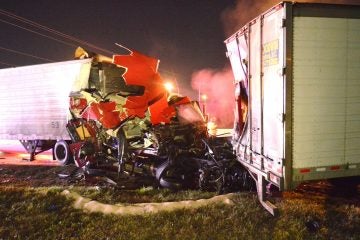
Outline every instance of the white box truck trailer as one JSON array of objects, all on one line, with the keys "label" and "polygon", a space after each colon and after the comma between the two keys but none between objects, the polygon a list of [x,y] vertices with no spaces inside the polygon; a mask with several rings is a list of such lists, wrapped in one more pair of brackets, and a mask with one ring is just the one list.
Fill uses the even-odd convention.
[{"label": "white box truck trailer", "polygon": [[69,108],[69,92],[78,91],[86,86],[90,72],[92,59],[85,59],[44,64],[4,69],[0,70],[0,139],[20,140],[26,149],[31,155],[31,161],[37,153],[53,148],[57,141],[66,140],[71,140],[65,126],[68,122]]},{"label": "white box truck trailer", "polygon": [[266,209],[275,215],[276,207],[267,200],[266,188],[270,183],[282,191],[295,188],[302,181],[355,176],[360,175],[360,6],[283,2],[267,11],[248,23],[225,41],[235,80],[236,108],[233,143],[238,159],[248,170],[256,181],[259,200]]}]

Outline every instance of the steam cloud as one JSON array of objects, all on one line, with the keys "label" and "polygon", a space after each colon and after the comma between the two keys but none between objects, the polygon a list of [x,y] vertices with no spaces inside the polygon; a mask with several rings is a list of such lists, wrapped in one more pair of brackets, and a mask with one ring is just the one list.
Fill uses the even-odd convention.
[{"label": "steam cloud", "polygon": [[207,100],[205,102],[201,100],[200,105],[202,108],[205,103],[205,108],[210,120],[216,120],[218,127],[226,128],[230,128],[233,126],[234,112],[235,101],[234,98],[234,86],[233,79],[234,79],[232,71],[230,67],[225,67],[222,69],[203,69],[192,74],[192,88],[200,92],[201,95],[205,94],[207,96]]},{"label": "steam cloud", "polygon": [[[226,36],[228,36],[236,31],[248,22],[255,18],[257,16],[273,6],[279,3],[279,0],[238,0],[236,4],[235,8],[229,8],[224,11],[221,16],[221,19],[223,23],[224,29]],[[321,3],[346,4],[351,4],[358,5],[360,4],[359,0],[297,0],[295,2]]]}]

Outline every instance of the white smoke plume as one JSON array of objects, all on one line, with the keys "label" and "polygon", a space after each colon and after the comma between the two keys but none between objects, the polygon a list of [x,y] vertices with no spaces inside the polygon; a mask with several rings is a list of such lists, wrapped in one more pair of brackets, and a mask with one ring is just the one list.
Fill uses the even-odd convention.
[{"label": "white smoke plume", "polygon": [[206,94],[207,98],[206,101],[202,100],[200,95],[200,106],[203,107],[205,104],[205,111],[208,115],[211,120],[216,120],[218,127],[228,128],[232,127],[234,116],[235,97],[234,92],[233,74],[230,67],[226,67],[222,69],[203,69],[192,74],[192,88],[197,90],[202,95]]}]

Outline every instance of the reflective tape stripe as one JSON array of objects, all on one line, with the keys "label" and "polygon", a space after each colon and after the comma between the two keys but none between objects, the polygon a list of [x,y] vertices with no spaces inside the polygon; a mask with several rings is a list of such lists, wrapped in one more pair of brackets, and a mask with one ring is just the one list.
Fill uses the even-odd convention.
[{"label": "reflective tape stripe", "polygon": [[340,166],[332,166],[331,165],[330,170],[339,170],[340,168]]},{"label": "reflective tape stripe", "polygon": [[300,169],[300,173],[309,173],[311,170],[307,168],[308,169]]}]

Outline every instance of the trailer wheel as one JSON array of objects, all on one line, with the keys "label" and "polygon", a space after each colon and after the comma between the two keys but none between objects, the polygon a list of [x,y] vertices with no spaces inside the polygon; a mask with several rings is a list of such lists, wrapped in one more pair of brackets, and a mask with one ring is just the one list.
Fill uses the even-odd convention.
[{"label": "trailer wheel", "polygon": [[72,162],[72,154],[70,150],[69,146],[66,141],[62,140],[61,141],[57,141],[55,145],[53,150],[55,159],[62,165],[66,165]]}]

